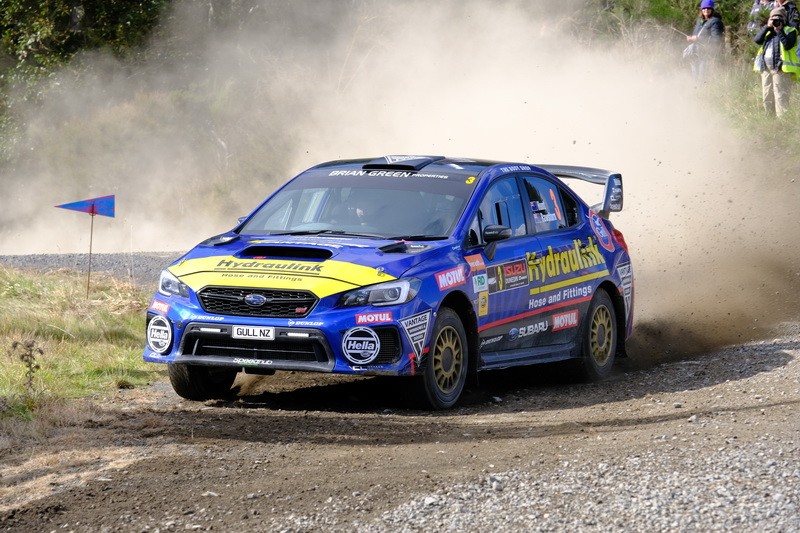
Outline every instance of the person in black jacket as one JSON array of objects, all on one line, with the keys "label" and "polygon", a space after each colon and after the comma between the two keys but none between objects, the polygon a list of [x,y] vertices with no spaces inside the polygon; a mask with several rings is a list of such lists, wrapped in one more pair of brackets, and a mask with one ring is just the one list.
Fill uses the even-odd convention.
[{"label": "person in black jacket", "polygon": [[787,14],[786,9],[778,7],[772,10],[768,22],[754,38],[756,44],[762,45],[753,69],[760,72],[762,80],[762,95],[765,111],[772,116],[782,116],[788,109],[792,85],[795,83],[794,79],[800,69],[796,64],[797,60],[796,50],[798,30],[786,24]]},{"label": "person in black jacket", "polygon": [[795,28],[799,28],[797,27],[800,26],[800,13],[794,0],[776,0],[776,7],[783,7],[786,11],[786,24]]},{"label": "person in black jacket", "polygon": [[715,10],[714,0],[702,0],[700,7],[700,15],[696,21],[692,34],[686,37],[690,44],[684,54],[689,56],[693,76],[696,80],[704,81],[721,55],[724,42],[724,25],[720,16]]}]

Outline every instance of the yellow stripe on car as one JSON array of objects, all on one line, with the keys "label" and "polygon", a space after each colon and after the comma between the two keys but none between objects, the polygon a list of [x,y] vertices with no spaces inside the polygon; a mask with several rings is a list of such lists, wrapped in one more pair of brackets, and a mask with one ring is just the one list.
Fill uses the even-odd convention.
[{"label": "yellow stripe on car", "polygon": [[206,286],[223,286],[288,289],[306,288],[320,298],[362,286],[393,280],[396,278],[374,268],[347,262],[331,260],[320,262],[272,259],[243,259],[230,256],[215,256],[186,260],[168,269],[196,292]]}]

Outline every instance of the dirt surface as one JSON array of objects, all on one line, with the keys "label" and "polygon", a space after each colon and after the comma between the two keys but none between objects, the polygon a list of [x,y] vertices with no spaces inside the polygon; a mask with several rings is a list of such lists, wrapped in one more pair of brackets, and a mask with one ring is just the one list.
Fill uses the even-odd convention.
[{"label": "dirt surface", "polygon": [[566,463],[614,463],[632,455],[692,448],[705,455],[732,448],[746,449],[757,442],[773,439],[797,453],[800,439],[800,338],[797,325],[788,325],[778,338],[731,348],[694,358],[638,369],[634,361],[622,361],[612,379],[598,384],[574,384],[561,378],[564,368],[558,365],[484,374],[479,388],[470,388],[458,409],[434,413],[410,409],[404,399],[404,380],[344,379],[326,375],[279,373],[274,376],[240,380],[244,396],[234,403],[181,401],[165,379],[147,388],[125,390],[82,409],[83,418],[51,431],[48,436],[4,449],[0,466],[0,530],[20,531],[293,530],[297,517],[313,517],[329,529],[358,530],[401,504],[451,485],[478,480],[489,472],[515,470],[535,471],[550,477]]}]

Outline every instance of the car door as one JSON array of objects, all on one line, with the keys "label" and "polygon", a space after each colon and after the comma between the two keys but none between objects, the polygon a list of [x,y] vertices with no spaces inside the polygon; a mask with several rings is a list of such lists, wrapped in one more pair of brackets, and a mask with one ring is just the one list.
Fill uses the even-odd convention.
[{"label": "car door", "polygon": [[[531,346],[533,333],[536,326],[526,317],[529,301],[529,284],[530,280],[526,259],[526,250],[539,250],[536,237],[531,233],[530,223],[525,211],[523,197],[519,188],[520,183],[516,176],[506,176],[494,181],[486,192],[472,221],[468,237],[469,241],[465,259],[470,266],[470,275],[477,300],[476,304],[482,352],[498,352]],[[495,242],[494,253],[487,257],[482,236],[483,229],[490,225],[502,225],[512,229],[512,237]]]},{"label": "car door", "polygon": [[532,174],[521,176],[522,188],[527,198],[529,213],[537,240],[530,243],[538,247],[528,249],[526,256],[530,279],[528,308],[541,330],[534,342],[535,346],[560,345],[573,341],[579,333],[582,319],[586,313],[598,279],[608,275],[608,270],[603,256],[597,248],[597,239],[588,221],[588,213],[584,205],[559,183],[545,176]]}]

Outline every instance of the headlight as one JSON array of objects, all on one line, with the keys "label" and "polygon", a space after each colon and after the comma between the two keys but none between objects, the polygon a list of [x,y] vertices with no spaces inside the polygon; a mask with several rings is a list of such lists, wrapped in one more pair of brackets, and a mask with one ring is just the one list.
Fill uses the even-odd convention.
[{"label": "headlight", "polygon": [[163,270],[160,276],[158,290],[159,293],[169,296],[171,295],[188,297],[189,293],[189,289],[187,285],[182,282],[175,276],[167,270]]},{"label": "headlight", "polygon": [[379,284],[354,290],[344,294],[340,300],[339,305],[343,307],[372,305],[377,306],[383,306],[401,304],[410,301],[417,295],[421,283],[419,279],[413,278],[398,280]]}]

